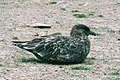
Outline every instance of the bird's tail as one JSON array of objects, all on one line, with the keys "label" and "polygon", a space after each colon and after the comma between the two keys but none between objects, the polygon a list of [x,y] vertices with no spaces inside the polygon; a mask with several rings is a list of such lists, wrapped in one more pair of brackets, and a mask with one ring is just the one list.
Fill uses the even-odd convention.
[{"label": "bird's tail", "polygon": [[23,45],[28,41],[12,41],[12,43],[15,47],[16,46],[20,48],[23,48]]},{"label": "bird's tail", "polygon": [[32,47],[28,45],[27,44],[28,41],[12,41],[14,46],[16,46],[22,49],[29,51],[29,52],[33,52],[33,51],[35,47]]},{"label": "bird's tail", "polygon": [[34,51],[32,48],[28,48],[24,46],[27,44],[25,43],[29,41],[12,41],[13,43],[13,45],[26,50],[33,53],[39,60],[44,61],[45,61],[42,57],[35,52]]}]

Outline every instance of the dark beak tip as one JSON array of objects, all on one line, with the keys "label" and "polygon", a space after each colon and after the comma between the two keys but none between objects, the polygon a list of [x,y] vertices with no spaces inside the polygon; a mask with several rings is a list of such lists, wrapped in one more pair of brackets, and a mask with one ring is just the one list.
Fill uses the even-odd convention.
[{"label": "dark beak tip", "polygon": [[95,36],[97,36],[97,33],[94,33],[96,34],[92,34]]},{"label": "dark beak tip", "polygon": [[97,36],[97,33],[90,31],[89,34],[92,35]]}]

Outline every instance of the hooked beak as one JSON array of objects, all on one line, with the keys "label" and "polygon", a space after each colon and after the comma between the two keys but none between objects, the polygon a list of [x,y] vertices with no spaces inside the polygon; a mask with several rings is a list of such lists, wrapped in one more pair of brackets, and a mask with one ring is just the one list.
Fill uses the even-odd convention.
[{"label": "hooked beak", "polygon": [[94,36],[98,35],[94,32],[90,31],[89,34],[90,35],[94,35]]}]

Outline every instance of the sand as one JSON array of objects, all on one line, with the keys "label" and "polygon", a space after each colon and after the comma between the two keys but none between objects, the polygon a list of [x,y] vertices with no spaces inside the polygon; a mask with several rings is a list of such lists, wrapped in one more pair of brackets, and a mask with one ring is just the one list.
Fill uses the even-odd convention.
[{"label": "sand", "polygon": [[[120,0],[65,0],[59,1],[61,0],[0,0],[0,55],[0,80],[120,80]],[[37,37],[42,35],[51,34],[57,32],[63,33],[61,34],[64,35],[69,35],[71,29],[73,25],[78,23],[88,25],[93,31],[99,33],[99,36],[89,36],[89,37],[91,41],[91,49],[89,54],[85,62],[86,63],[78,64],[51,64],[39,62],[36,59],[34,55],[26,51],[16,47],[12,45],[12,40],[30,40]],[[22,25],[31,24],[35,23],[39,23],[48,24],[52,26],[52,28],[50,29],[43,29],[27,27],[22,26]],[[72,14],[84,14],[87,16],[84,18],[77,18]],[[74,70],[72,69],[76,67],[82,67],[86,69]],[[55,1],[58,3],[56,4],[50,4],[48,3],[53,2]],[[78,12],[74,12],[74,10],[78,10]]]}]

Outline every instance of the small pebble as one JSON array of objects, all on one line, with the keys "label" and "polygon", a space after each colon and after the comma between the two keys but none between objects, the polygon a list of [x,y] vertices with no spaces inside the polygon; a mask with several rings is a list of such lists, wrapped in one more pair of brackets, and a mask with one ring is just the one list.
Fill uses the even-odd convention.
[{"label": "small pebble", "polygon": [[59,68],[63,68],[61,65]]}]

